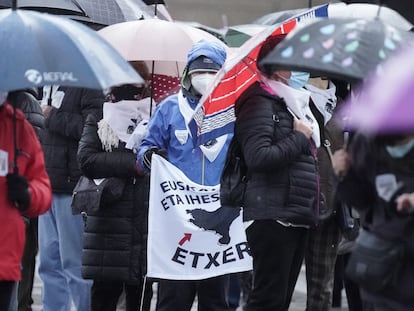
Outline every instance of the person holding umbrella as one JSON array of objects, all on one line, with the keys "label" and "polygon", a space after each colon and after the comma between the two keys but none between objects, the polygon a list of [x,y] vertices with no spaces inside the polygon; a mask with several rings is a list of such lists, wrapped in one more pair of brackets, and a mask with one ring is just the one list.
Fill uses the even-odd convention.
[{"label": "person holding umbrella", "polygon": [[303,79],[292,79],[299,76],[290,71],[262,68],[261,61],[275,46],[284,40],[285,35],[276,35],[268,38],[263,44],[257,57],[260,79],[247,88],[236,101],[235,108],[236,117],[235,136],[241,145],[248,172],[248,178],[244,200],[243,212],[247,238],[253,260],[253,285],[247,301],[246,310],[288,310],[297,279],[302,265],[309,228],[318,222],[318,176],[316,158],[316,145],[312,140],[314,131],[309,123],[294,116],[287,105],[309,102],[309,92],[288,86],[304,87]]},{"label": "person holding umbrella", "polygon": [[42,149],[34,130],[21,111],[13,108],[6,100],[7,92],[0,91],[0,98],[0,215],[0,225],[2,229],[0,235],[0,259],[0,310],[8,310],[12,293],[15,282],[21,279],[21,263],[25,241],[25,225],[22,215],[26,217],[35,217],[46,212],[51,206],[51,187],[49,178],[45,168]]},{"label": "person holding umbrella", "polygon": [[382,288],[373,288],[379,284],[360,284],[361,297],[363,304],[363,309],[368,311],[387,310],[414,310],[414,299],[412,294],[414,289],[414,229],[414,220],[410,211],[413,207],[414,179],[414,135],[413,131],[385,133],[381,132],[367,134],[358,130],[351,140],[348,150],[340,149],[333,154],[333,168],[335,173],[340,179],[338,186],[338,192],[341,199],[356,208],[362,216],[363,227],[378,236],[397,245],[401,242],[405,251],[401,257],[389,266],[393,267],[399,267],[391,282],[387,282]]},{"label": "person holding umbrella", "polygon": [[[26,241],[22,261],[22,276],[21,281],[16,284],[13,294],[12,300],[10,304],[9,311],[14,311],[18,309],[23,310],[30,309],[33,302],[32,295],[36,264],[36,259],[38,247],[38,218],[36,217],[32,218],[24,217],[26,225]],[[38,88],[26,88],[26,89],[9,92],[7,99],[13,106],[23,111],[27,119],[34,129],[39,139],[41,139],[41,133],[44,127],[44,117],[38,99]]]},{"label": "person holding umbrella", "polygon": [[[148,125],[148,133],[143,139],[138,151],[138,161],[141,171],[148,173],[151,168],[151,158],[154,153],[159,154],[166,158],[192,180],[196,183],[211,186],[220,183],[220,173],[223,167],[226,154],[232,135],[226,135],[218,138],[203,146],[196,146],[189,129],[188,124],[194,114],[194,110],[209,84],[223,65],[227,55],[223,45],[208,40],[202,40],[193,44],[188,53],[187,62],[183,74],[180,92],[167,98],[158,105]],[[229,275],[224,275],[200,280],[160,280],[158,284],[157,311],[190,311],[197,294],[198,300],[198,309],[203,310],[231,310],[228,301],[228,293]]]}]

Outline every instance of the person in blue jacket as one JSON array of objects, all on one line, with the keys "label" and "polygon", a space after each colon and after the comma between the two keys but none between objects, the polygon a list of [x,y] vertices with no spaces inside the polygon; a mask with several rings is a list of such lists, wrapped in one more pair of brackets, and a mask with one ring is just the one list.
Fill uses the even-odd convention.
[{"label": "person in blue jacket", "polygon": [[[205,144],[198,146],[192,136],[188,124],[201,97],[209,83],[214,79],[216,73],[222,66],[226,58],[226,51],[222,45],[208,41],[202,40],[193,45],[188,54],[187,64],[183,72],[181,88],[179,92],[167,98],[158,105],[148,125],[148,131],[141,144],[138,153],[138,162],[141,169],[145,172],[149,172],[151,167],[151,157],[153,153],[161,154],[171,163],[181,170],[188,178],[197,183],[210,186],[219,184],[221,173],[232,134],[224,135]],[[157,311],[177,310],[184,311],[190,310],[197,294],[199,310],[231,310],[228,303],[228,292],[229,275],[224,275],[202,280],[160,280],[158,288]]]}]

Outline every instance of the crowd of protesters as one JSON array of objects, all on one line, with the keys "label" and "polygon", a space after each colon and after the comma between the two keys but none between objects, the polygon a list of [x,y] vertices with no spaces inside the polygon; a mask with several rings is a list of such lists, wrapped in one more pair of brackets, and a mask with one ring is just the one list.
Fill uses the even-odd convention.
[{"label": "crowd of protesters", "polygon": [[[30,311],[36,253],[39,249],[39,275],[42,281],[42,305],[44,311],[69,311],[73,304],[78,311],[115,311],[124,292],[126,311],[151,310],[152,282],[145,279],[151,158],[156,153],[179,168],[192,181],[209,186],[218,185],[232,134],[226,134],[213,159],[207,157],[202,148],[195,146],[188,124],[200,99],[227,59],[224,46],[208,41],[198,41],[189,51],[179,91],[160,102],[154,112],[149,111],[149,84],[114,86],[107,95],[103,91],[52,85],[43,88],[43,97],[29,89],[12,93],[0,92],[0,222],[1,226],[0,269],[0,310]],[[356,296],[347,292],[349,311],[414,310],[413,222],[414,202],[414,133],[407,131],[393,134],[352,132],[348,143],[344,141],[344,124],[336,112],[343,98],[349,95],[340,82],[306,73],[262,66],[261,60],[286,37],[276,34],[263,42],[256,61],[259,79],[245,90],[235,102],[235,136],[239,142],[247,165],[248,177],[243,209],[243,219],[253,265],[249,280],[236,294],[235,304],[229,290],[242,279],[229,274],[201,280],[158,280],[156,311],[190,311],[196,298],[200,311],[248,310],[288,310],[301,268],[305,264],[307,289],[306,311],[330,310],[334,301],[335,266],[343,237],[337,214],[341,202],[360,212],[361,228],[401,244],[404,251],[396,263],[400,268],[391,281],[379,289],[353,283]],[[122,190],[116,200],[97,209],[73,210],[73,191],[82,175],[92,180],[104,179]],[[304,102],[316,121],[312,123],[291,112],[292,101]],[[148,68],[142,66],[136,70],[149,79]],[[208,149],[220,142],[214,140],[208,143]]]}]

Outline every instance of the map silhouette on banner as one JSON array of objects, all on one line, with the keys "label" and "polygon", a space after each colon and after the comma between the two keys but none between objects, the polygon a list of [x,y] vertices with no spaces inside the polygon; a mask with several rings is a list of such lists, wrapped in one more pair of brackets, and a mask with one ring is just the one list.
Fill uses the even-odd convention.
[{"label": "map silhouette on banner", "polygon": [[240,214],[240,209],[237,209],[220,207],[216,210],[211,212],[201,209],[186,210],[192,217],[190,220],[193,224],[204,230],[208,231],[212,231],[221,236],[221,238],[217,241],[221,244],[229,244],[231,240],[229,230],[230,230],[230,226],[233,222]]}]

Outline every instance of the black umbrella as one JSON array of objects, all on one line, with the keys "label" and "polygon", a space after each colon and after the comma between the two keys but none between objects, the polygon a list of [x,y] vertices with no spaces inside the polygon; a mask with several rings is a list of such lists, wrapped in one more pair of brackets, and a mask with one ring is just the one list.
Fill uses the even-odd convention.
[{"label": "black umbrella", "polygon": [[[116,0],[32,0],[19,0],[17,4],[18,8],[26,9],[60,15],[64,15],[73,19],[91,25],[94,29],[113,24],[132,20],[154,18],[154,13],[148,5],[141,0],[132,0],[130,1]],[[0,0],[0,8],[11,8],[12,0]]]},{"label": "black umbrella", "polygon": [[342,2],[349,3],[364,3],[381,4],[390,8],[396,11],[413,24],[414,24],[414,3],[413,1],[401,0],[368,0],[363,1],[357,0],[347,0],[349,1],[344,1]]},{"label": "black umbrella", "polygon": [[[76,1],[68,0],[56,0],[48,2],[44,0],[18,0],[18,7],[30,10],[39,10],[41,7],[41,11],[46,12],[51,14],[62,15],[72,15],[88,17],[86,13],[80,6]],[[10,8],[12,5],[12,0],[0,0],[0,8]]]},{"label": "black umbrella", "polygon": [[323,76],[349,81],[361,81],[373,70],[399,48],[402,43],[413,40],[413,34],[390,26],[377,19],[352,19],[333,18],[319,20],[291,33],[260,63],[271,70],[276,68],[309,72],[314,75]]}]

